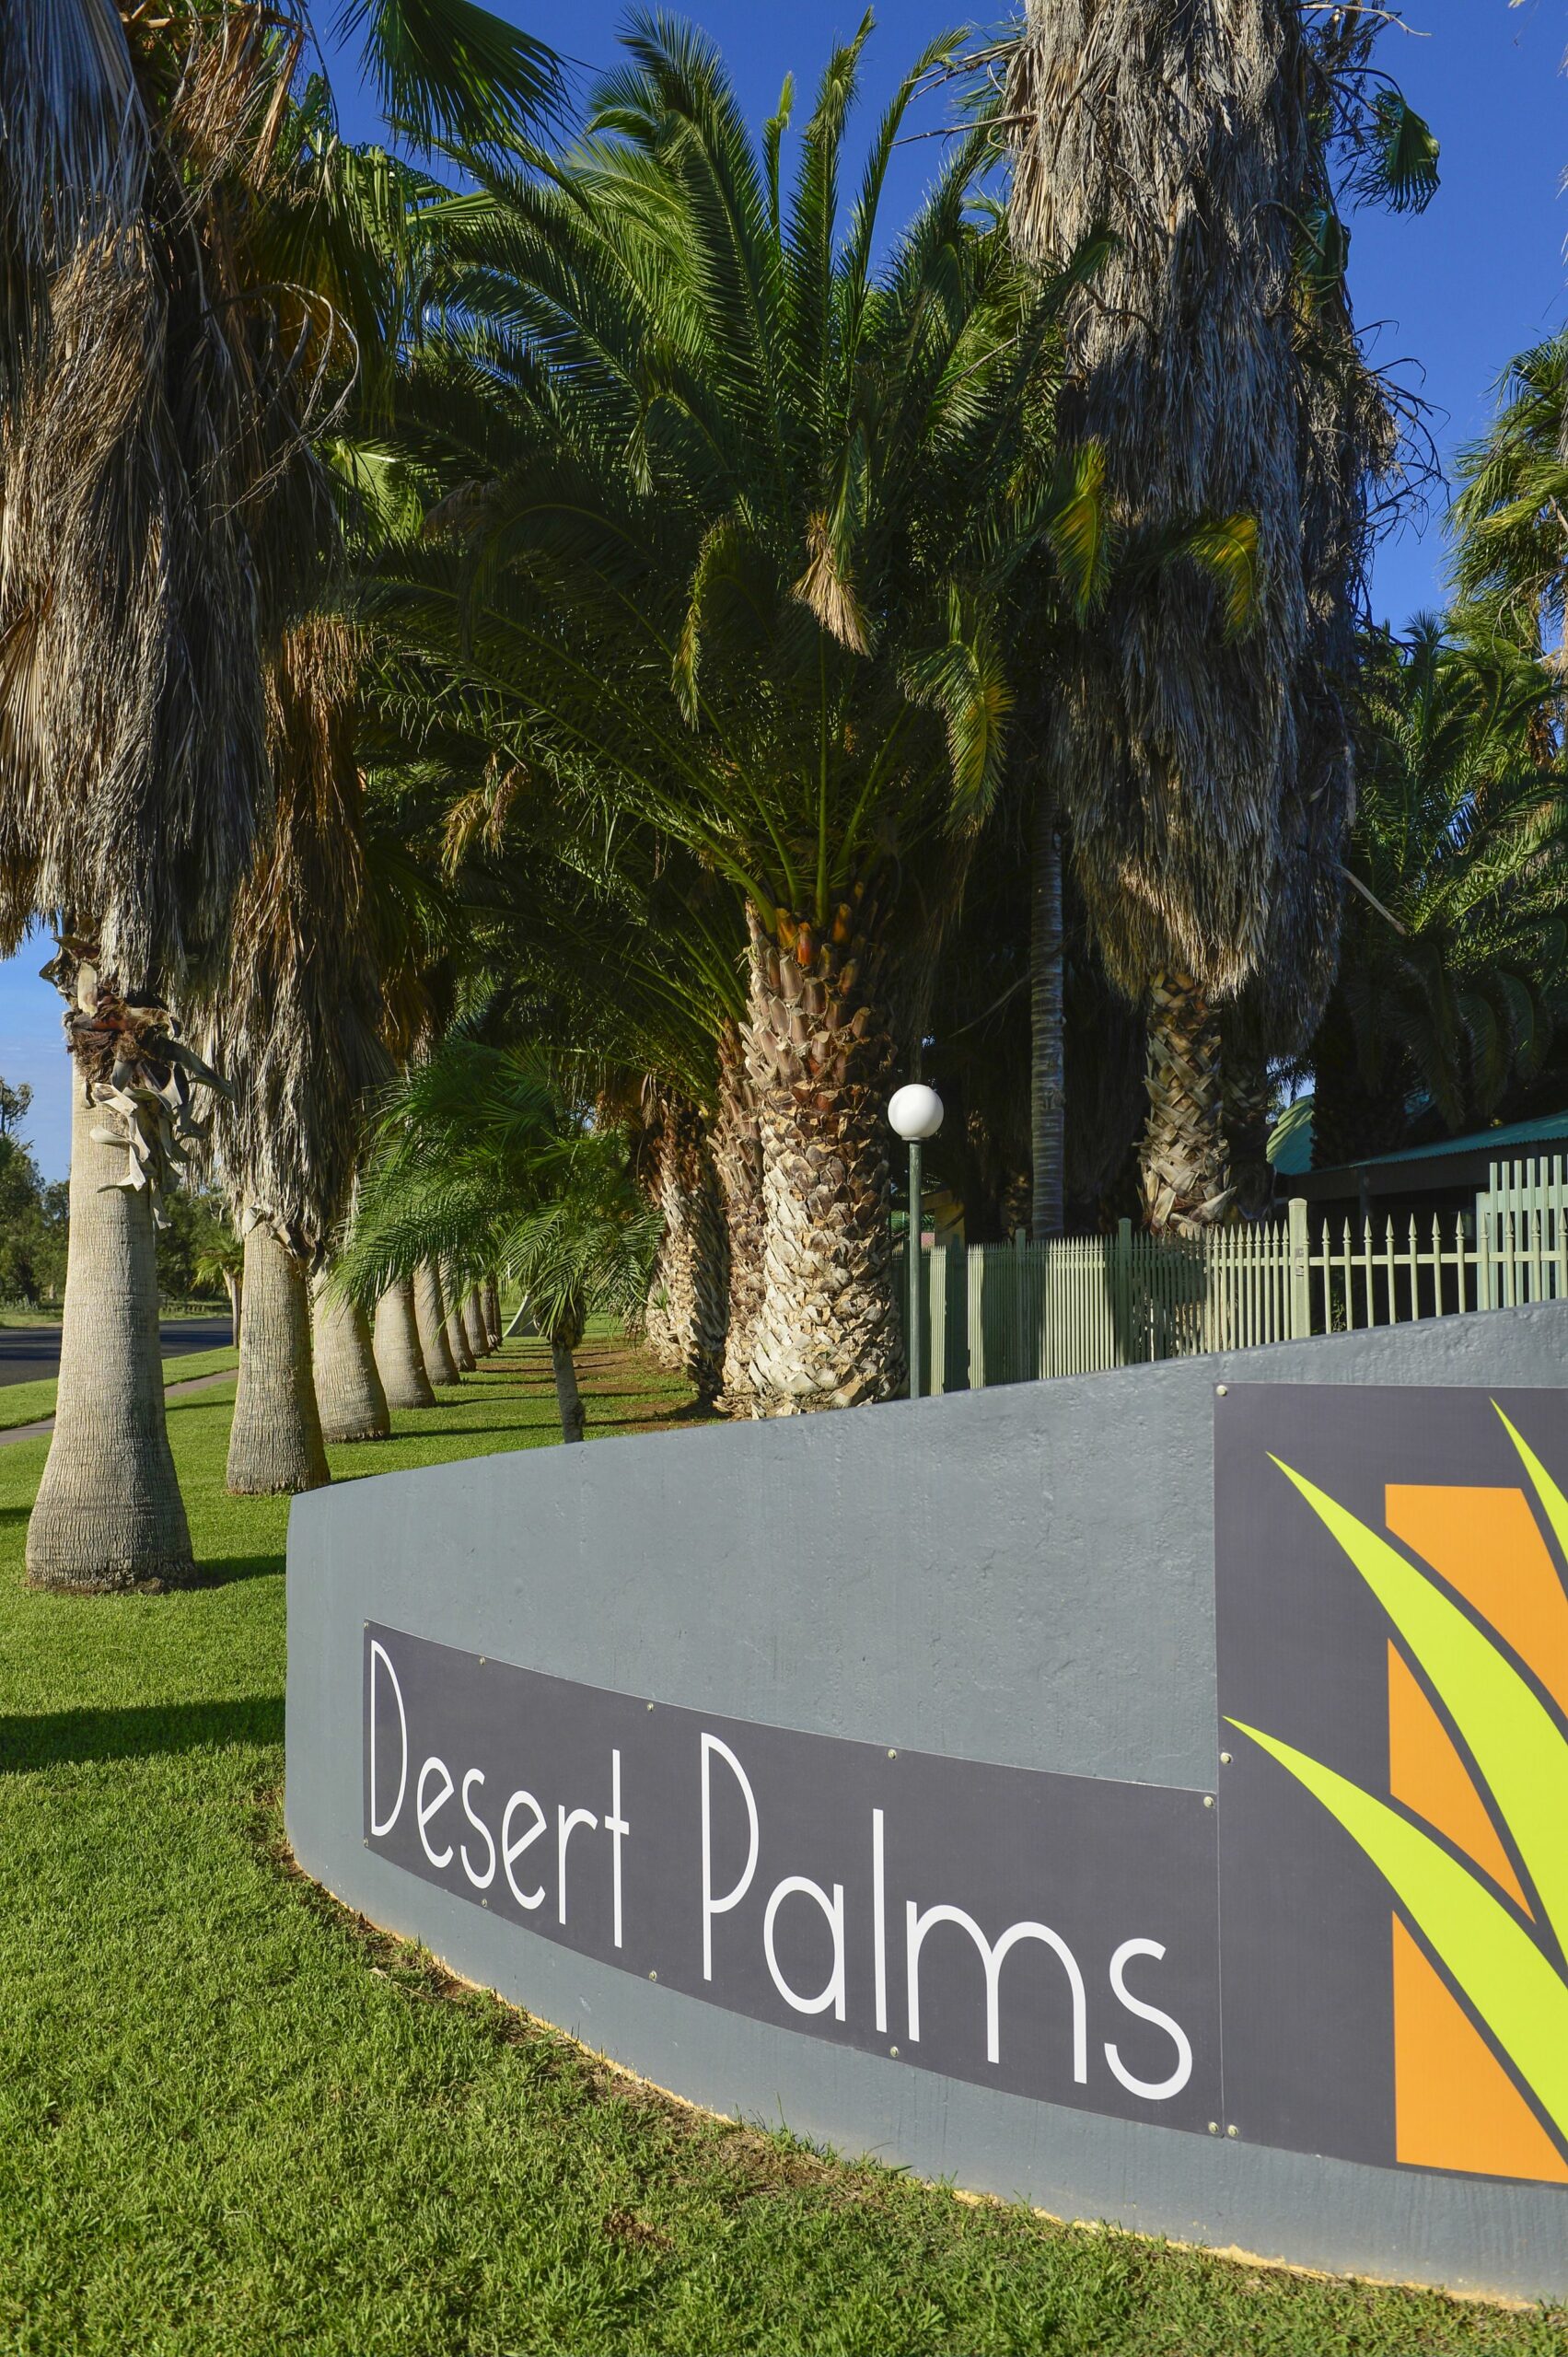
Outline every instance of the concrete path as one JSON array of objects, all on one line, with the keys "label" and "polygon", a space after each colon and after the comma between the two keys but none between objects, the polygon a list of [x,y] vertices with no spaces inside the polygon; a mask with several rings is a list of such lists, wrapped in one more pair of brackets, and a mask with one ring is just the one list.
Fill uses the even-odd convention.
[{"label": "concrete path", "polygon": [[[224,1383],[235,1381],[237,1370],[230,1369],[215,1375],[165,1386],[165,1399],[169,1400],[204,1392]],[[52,1416],[43,1420],[0,1432],[0,1447],[50,1434],[52,1430],[54,1420]]]}]

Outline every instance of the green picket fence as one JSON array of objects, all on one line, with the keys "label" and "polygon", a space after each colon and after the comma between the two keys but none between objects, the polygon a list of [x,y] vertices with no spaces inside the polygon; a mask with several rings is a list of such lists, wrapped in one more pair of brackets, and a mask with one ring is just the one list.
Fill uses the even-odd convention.
[{"label": "green picket fence", "polygon": [[[1032,1244],[935,1247],[924,1251],[922,1318],[926,1389],[942,1392],[1101,1371],[1143,1363],[1539,1301],[1568,1301],[1568,1163],[1553,1160],[1494,1165],[1474,1211],[1435,1216],[1312,1222],[1307,1204],[1294,1200],[1279,1220],[1219,1229],[1199,1238],[1156,1239],[1122,1222],[1117,1234]],[[896,1271],[900,1305],[907,1303],[904,1255]]]}]

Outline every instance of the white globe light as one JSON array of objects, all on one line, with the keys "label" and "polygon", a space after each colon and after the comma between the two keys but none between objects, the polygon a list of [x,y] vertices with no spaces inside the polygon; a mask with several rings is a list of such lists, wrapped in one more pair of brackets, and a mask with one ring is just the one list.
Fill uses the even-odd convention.
[{"label": "white globe light", "polygon": [[939,1131],[945,1115],[942,1101],[934,1089],[924,1084],[910,1084],[900,1087],[893,1095],[889,1105],[889,1118],[891,1126],[900,1137],[911,1143],[933,1138]]}]

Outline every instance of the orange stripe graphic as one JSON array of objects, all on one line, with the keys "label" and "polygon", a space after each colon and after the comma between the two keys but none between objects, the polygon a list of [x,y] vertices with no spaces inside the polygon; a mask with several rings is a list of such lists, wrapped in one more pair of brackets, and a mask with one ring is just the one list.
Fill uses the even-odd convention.
[{"label": "orange stripe graphic", "polygon": [[1397,2159],[1401,2165],[1568,2184],[1568,2165],[1397,1915],[1393,1920],[1393,1962]]}]

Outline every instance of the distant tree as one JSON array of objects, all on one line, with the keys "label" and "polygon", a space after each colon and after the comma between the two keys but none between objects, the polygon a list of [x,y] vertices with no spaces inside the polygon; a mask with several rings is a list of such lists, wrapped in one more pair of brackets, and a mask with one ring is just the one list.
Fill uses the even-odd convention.
[{"label": "distant tree", "polygon": [[33,1091],[26,1083],[13,1088],[0,1076],[0,1296],[35,1304],[58,1294],[64,1279],[66,1231],[66,1188],[44,1185],[22,1126],[32,1102]]}]

